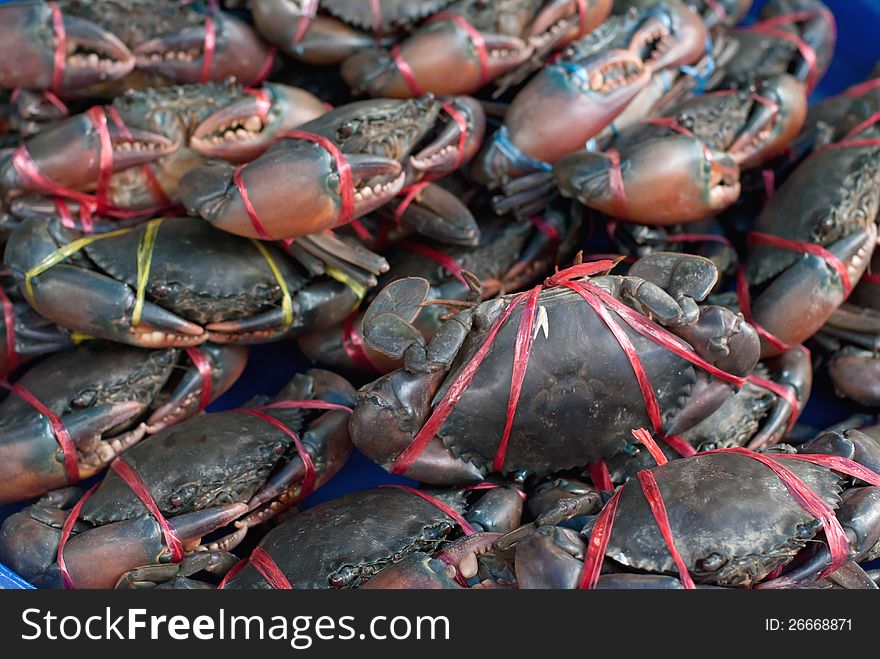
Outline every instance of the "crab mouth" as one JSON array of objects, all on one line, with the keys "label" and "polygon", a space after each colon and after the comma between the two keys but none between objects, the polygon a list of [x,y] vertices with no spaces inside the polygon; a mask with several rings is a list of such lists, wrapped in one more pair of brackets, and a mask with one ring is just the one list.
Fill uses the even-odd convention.
[{"label": "crab mouth", "polygon": [[207,156],[233,159],[237,156],[250,158],[250,150],[269,144],[269,123],[266,111],[253,99],[247,99],[238,102],[209,116],[197,126],[190,140],[191,147],[197,152]]},{"label": "crab mouth", "polygon": [[569,16],[563,16],[530,38],[531,44],[537,49],[544,49],[558,42],[572,27],[573,19]]},{"label": "crab mouth", "polygon": [[521,39],[514,37],[508,37],[500,35],[484,35],[487,60],[490,69],[497,71],[503,71],[516,66],[526,61],[533,51],[532,47]]},{"label": "crab mouth", "polygon": [[135,61],[130,53],[121,53],[111,47],[103,48],[97,43],[86,43],[70,39],[66,48],[65,65],[74,70],[90,70],[98,72],[102,78],[114,78],[123,76],[133,68]]},{"label": "crab mouth", "polygon": [[138,67],[150,71],[164,72],[179,75],[183,74],[191,76],[198,75],[204,63],[206,34],[204,28],[188,28],[176,33],[167,35],[147,41],[137,46],[134,50],[134,56]]},{"label": "crab mouth", "polygon": [[612,61],[602,65],[596,71],[591,71],[588,77],[590,90],[601,93],[609,93],[619,87],[628,86],[639,82],[644,76],[646,72],[645,66],[639,60],[631,60],[627,61]]},{"label": "crab mouth", "polygon": [[747,126],[726,152],[739,164],[750,159],[767,147],[776,135],[781,119],[780,113],[760,103],[750,118]]},{"label": "crab mouth", "polygon": [[[460,149],[462,134],[461,128],[456,122],[450,121],[439,136],[432,142],[416,154],[410,157],[410,164],[418,171],[447,171],[455,168],[456,164],[462,162],[464,155]],[[467,134],[472,133],[473,127],[469,118],[466,127]]]}]

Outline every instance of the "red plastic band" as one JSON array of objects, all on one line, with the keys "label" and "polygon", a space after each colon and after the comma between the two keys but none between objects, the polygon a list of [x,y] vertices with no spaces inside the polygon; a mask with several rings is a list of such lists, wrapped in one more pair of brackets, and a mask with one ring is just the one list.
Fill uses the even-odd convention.
[{"label": "red plastic band", "polygon": [[[144,163],[141,167],[147,186],[160,205],[171,205],[171,202],[155,175],[150,163]],[[106,107],[106,112],[122,134],[126,140],[134,141],[133,135],[124,122],[116,109],[112,104]]]},{"label": "red plastic band", "polygon": [[403,216],[406,211],[412,203],[430,183],[430,181],[424,180],[401,190],[400,195],[402,198],[394,213],[394,219],[395,223],[400,224]]},{"label": "red plastic band", "polygon": [[[703,359],[684,341],[641,315],[598,287],[574,279],[609,270],[615,262],[605,260],[577,265],[557,273],[545,281],[543,287],[566,286],[580,295],[591,307],[609,328],[626,354],[636,375],[652,425],[661,435],[662,421],[656,396],[634,346],[620,326],[609,316],[608,309],[612,310],[636,332],[723,381],[739,386],[746,382],[746,378],[726,372]],[[411,442],[392,463],[391,472],[397,474],[405,473],[414,463],[432,440],[459,401],[491,347],[501,327],[517,307],[533,293],[530,291],[517,295],[493,323],[478,350],[461,370],[441,401],[435,406],[430,416]],[[512,390],[520,386],[527,364],[523,358],[528,356],[527,350],[523,347],[518,350],[516,363],[524,362],[515,369]],[[513,413],[509,406],[506,427]],[[499,453],[495,454],[494,464],[499,464]],[[533,333],[528,340],[533,343]]]},{"label": "red plastic band", "polygon": [[188,356],[200,375],[202,380],[200,395],[199,410],[203,410],[212,402],[213,369],[210,361],[206,355],[199,349],[193,346],[188,346],[185,349]]},{"label": "red plastic band", "polygon": [[424,245],[408,241],[404,241],[398,246],[405,251],[421,255],[446,269],[458,280],[467,288],[468,284],[462,273],[463,269],[459,263],[449,255]]},{"label": "red plastic band", "polygon": [[297,30],[293,38],[291,46],[294,47],[298,45],[303,38],[316,14],[319,2],[319,0],[304,0],[302,14],[298,20]]},{"label": "red plastic band", "polygon": [[843,96],[852,97],[859,97],[865,95],[871,91],[880,87],[880,77],[877,77],[858,84],[851,87],[842,93]]},{"label": "red plastic band", "polygon": [[233,171],[232,181],[238,190],[249,219],[258,237],[263,240],[273,240],[260,219],[249,197],[247,189],[241,176],[241,171],[246,165],[242,164],[235,167]]},{"label": "red plastic band", "polygon": [[536,317],[538,312],[537,299],[543,287],[537,285],[523,297],[524,305],[520,318],[516,336],[511,381],[504,429],[497,448],[493,463],[493,471],[498,472],[502,471],[511,430],[533,344],[533,336]]},{"label": "red plastic band", "polygon": [[792,430],[801,412],[799,402],[795,393],[792,389],[778,383],[755,374],[750,374],[747,379],[751,383],[757,386],[768,390],[788,403],[792,410],[787,427],[787,432]]},{"label": "red plastic band", "polygon": [[294,130],[281,134],[281,138],[306,140],[312,142],[325,149],[335,162],[340,186],[340,212],[336,227],[352,222],[354,211],[354,185],[351,167],[346,157],[332,141],[322,135],[314,134],[298,130]]},{"label": "red plastic band", "polygon": [[362,338],[357,332],[355,328],[355,323],[359,315],[359,310],[355,309],[346,318],[343,324],[342,333],[342,345],[349,358],[355,365],[358,369],[370,372],[375,372],[379,371],[370,359],[364,346]]},{"label": "red plastic band", "polygon": [[56,94],[49,90],[44,90],[41,95],[53,105],[57,109],[64,115],[68,115],[69,111],[67,106]]},{"label": "red plastic band", "polygon": [[53,68],[51,78],[51,90],[56,93],[60,92],[63,86],[66,60],[66,33],[61,10],[56,2],[48,2],[51,13],[53,34],[55,38],[55,47],[53,55]]},{"label": "red plastic band", "polygon": [[254,78],[250,81],[249,85],[258,85],[263,83],[268,77],[271,72],[272,67],[274,63],[277,52],[277,46],[272,46],[268,49],[266,58],[263,65]]},{"label": "red plastic band", "polygon": [[463,576],[458,568],[457,563],[446,551],[442,550],[433,557],[440,560],[445,564],[453,568],[455,572],[453,579],[457,583],[463,588],[468,588],[469,586],[468,581]]},{"label": "red plastic band", "polygon": [[199,83],[207,83],[211,78],[211,69],[215,52],[216,44],[216,29],[213,16],[206,16],[204,23],[205,34],[203,46],[202,67],[200,72]]},{"label": "red plastic band", "polygon": [[369,242],[373,237],[369,230],[366,227],[359,219],[355,219],[350,222],[351,229],[352,228],[360,239],[365,242]]},{"label": "red plastic band", "polygon": [[680,134],[691,137],[696,137],[696,135],[690,130],[685,127],[672,117],[654,117],[645,119],[642,123],[655,126],[668,128]]},{"label": "red plastic band", "polygon": [[709,242],[715,242],[724,245],[728,247],[732,247],[731,241],[722,235],[705,233],[689,233],[685,234],[677,234],[666,237],[665,242],[674,243]]},{"label": "red plastic band", "polygon": [[526,495],[524,491],[518,487],[513,486],[509,484],[503,484],[487,482],[478,483],[461,488],[466,491],[476,491],[496,489],[501,487],[513,489],[520,497],[524,502],[526,499]]},{"label": "red plastic band", "polygon": [[585,35],[587,31],[588,11],[587,4],[587,0],[575,0],[579,26],[580,26],[579,32],[579,36]]},{"label": "red plastic band", "polygon": [[737,269],[736,280],[736,292],[738,304],[741,312],[745,320],[754,327],[759,336],[776,349],[783,352],[787,351],[793,347],[793,346],[781,340],[755,321],[751,312],[751,301],[749,289],[749,284],[746,277],[744,268],[741,264]]},{"label": "red plastic band", "polygon": [[670,448],[682,457],[690,457],[697,454],[697,450],[689,443],[675,435],[665,436],[658,434],[659,439]]},{"label": "red plastic band", "polygon": [[426,21],[425,25],[440,21],[449,21],[453,22],[467,32],[479,58],[480,68],[480,81],[478,89],[486,84],[490,80],[487,48],[481,32],[463,17],[461,15],[448,12],[439,12]]},{"label": "red plastic band", "polygon": [[875,285],[880,285],[880,273],[864,273],[860,279],[858,283],[862,283],[862,282]]},{"label": "red plastic band", "polygon": [[418,82],[412,69],[402,56],[400,45],[396,44],[391,48],[390,55],[406,85],[415,97],[420,97],[424,95],[424,90]]},{"label": "red plastic band", "polygon": [[468,135],[468,125],[466,117],[454,107],[453,101],[447,101],[440,107],[455,121],[459,128],[459,138],[457,147],[458,151],[456,160],[452,167],[453,170],[457,170],[462,164],[464,157],[466,143]]},{"label": "red plastic band", "polygon": [[620,166],[620,157],[618,151],[614,149],[608,149],[603,153],[610,160],[611,166],[608,173],[609,181],[609,189],[612,199],[612,209],[619,218],[624,219],[628,217],[625,188],[622,174]]},{"label": "red plastic band", "polygon": [[100,484],[100,481],[91,486],[71,509],[64,521],[59,539],[59,542],[56,555],[56,561],[61,572],[62,582],[65,589],[72,590],[76,588],[66,565],[63,555],[63,550],[67,542],[71,536],[73,527],[77,520],[82,507],[86,500],[90,497]]},{"label": "red plastic band", "polygon": [[381,6],[379,0],[369,0],[370,10],[373,17],[373,29],[377,42],[381,41],[383,35]]},{"label": "red plastic band", "polygon": [[654,518],[679,572],[680,580],[686,589],[694,589],[695,585],[690,575],[686,565],[675,545],[668,518],[668,514],[654,476],[650,470],[641,470],[637,475],[643,493]]},{"label": "red plastic band", "polygon": [[774,247],[802,254],[808,254],[821,258],[839,274],[846,296],[850,293],[853,285],[849,276],[848,269],[840,259],[823,247],[813,243],[791,240],[770,234],[758,232],[750,232],[747,237],[747,244],[751,246],[765,246]]},{"label": "red plastic band", "polygon": [[459,526],[465,535],[472,535],[477,532],[474,528],[461,514],[438,499],[424,492],[404,485],[392,484],[380,485],[381,488],[398,489],[406,491],[419,497],[436,507],[455,521]]},{"label": "red plastic band", "polygon": [[554,226],[542,217],[538,215],[534,215],[529,218],[530,223],[549,239],[553,243],[560,243],[560,238],[559,233],[555,226]]},{"label": "red plastic band", "polygon": [[809,93],[813,91],[818,81],[818,57],[816,52],[811,46],[798,36],[777,28],[780,25],[786,25],[824,15],[828,18],[836,32],[836,24],[831,13],[823,8],[818,10],[811,10],[776,16],[747,27],[744,29],[766,34],[789,42],[795,45],[808,67],[807,78],[805,82]]},{"label": "red plastic band", "polygon": [[162,514],[144,482],[132,467],[121,458],[116,458],[110,466],[123,480],[140,500],[159,524],[166,544],[171,552],[171,562],[177,563],[181,561],[184,555],[182,542],[175,528]]},{"label": "red plastic band", "polygon": [[20,384],[11,384],[5,380],[0,380],[0,386],[6,389],[32,407],[41,415],[48,419],[56,439],[61,447],[67,483],[69,485],[80,482],[77,449],[61,418],[41,402],[28,390]]},{"label": "red plastic band", "polygon": [[6,367],[5,372],[10,373],[15,370],[20,363],[20,358],[15,348],[16,339],[15,334],[15,313],[14,306],[4,289],[0,286],[0,304],[2,304],[5,327],[6,357]]},{"label": "red plastic band", "polygon": [[273,589],[288,590],[292,590],[292,586],[287,578],[271,557],[259,546],[253,550],[249,559],[249,563],[263,576]]},{"label": "red plastic band", "polygon": [[870,127],[880,122],[880,111],[877,111],[848,132],[844,138],[840,141],[826,145],[822,150],[830,150],[844,148],[875,146],[880,146],[880,139],[876,138],[858,139],[854,139],[855,136]]},{"label": "red plastic band", "polygon": [[288,436],[293,442],[296,450],[303,464],[304,472],[300,492],[300,498],[305,499],[315,490],[316,474],[313,459],[302,444],[297,434],[278,419],[267,414],[259,409],[246,409],[231,410],[232,412],[250,415],[260,419],[268,423]]},{"label": "red plastic band", "polygon": [[778,462],[775,458],[780,457],[761,454],[744,448],[734,447],[735,448],[717,449],[705,452],[704,454],[723,453],[736,453],[756,460],[773,470],[794,499],[809,513],[822,522],[828,546],[832,559],[832,563],[818,578],[822,578],[835,570],[847,561],[849,556],[849,542],[845,532],[837,519],[833,509],[817,494],[797,476]]},{"label": "red plastic band", "polygon": [[609,492],[614,489],[609,470],[604,459],[600,459],[598,462],[590,463],[587,466],[590,477],[595,487],[601,492]]},{"label": "red plastic band", "polygon": [[641,443],[645,446],[654,459],[658,466],[662,466],[668,462],[668,460],[657,443],[654,440],[650,433],[645,428],[640,428],[631,431],[633,436]]},{"label": "red plastic band", "polygon": [[607,546],[610,539],[611,531],[619,500],[622,489],[614,493],[599,513],[589,538],[578,589],[591,589],[595,587],[598,581]]}]

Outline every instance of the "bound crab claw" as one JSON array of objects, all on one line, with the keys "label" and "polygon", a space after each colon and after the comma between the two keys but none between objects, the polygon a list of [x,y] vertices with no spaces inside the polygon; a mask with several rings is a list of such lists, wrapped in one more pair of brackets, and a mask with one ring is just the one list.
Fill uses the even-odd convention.
[{"label": "bound crab claw", "polygon": [[430,174],[434,176],[448,174],[470,162],[482,144],[486,126],[485,113],[481,105],[476,99],[465,96],[456,96],[443,105],[443,110],[437,120],[436,135],[432,135],[430,142],[410,156],[409,164],[415,171],[424,175]]},{"label": "bound crab claw", "polygon": [[[207,38],[208,25],[204,21],[199,25],[190,25],[138,44],[133,49],[138,69],[148,73],[156,74],[178,83],[194,83],[210,81],[222,81],[232,76],[246,84],[252,84],[264,74],[272,56],[269,48],[246,23],[225,12],[215,12],[211,15],[213,39]],[[205,45],[210,43],[212,51],[208,52]]]},{"label": "bound crab claw", "polygon": [[[29,370],[16,384],[24,395],[14,392],[0,404],[3,421],[0,425],[0,504],[39,495],[68,483],[71,473],[82,479],[97,474],[124,451],[132,447],[147,434],[169,426],[198,412],[202,405],[205,392],[212,401],[229,388],[243,371],[247,353],[244,348],[207,346],[200,352],[211,371],[211,381],[206,387],[201,372],[183,350],[167,349],[154,352],[110,344],[90,343],[56,354]],[[57,415],[70,438],[76,464],[69,464],[51,419],[27,401],[28,392],[40,404]]]},{"label": "bound crab claw", "polygon": [[[555,164],[553,174],[563,195],[577,200],[589,207],[620,219],[649,224],[678,224],[704,219],[733,204],[740,196],[739,167],[728,154],[708,149],[699,139],[682,134],[667,138],[650,140],[628,148],[617,156],[599,152],[583,152],[570,155]],[[656,167],[656,162],[664,162],[662,171]]]},{"label": "bound crab claw", "polygon": [[[299,60],[312,64],[323,65],[340,63],[347,57],[363,49],[376,46],[376,37],[352,26],[335,17],[321,14],[316,16],[306,10],[308,2],[293,0],[259,0],[250,4],[255,25],[262,36]],[[359,4],[351,5],[351,10],[358,11]]]},{"label": "bound crab claw", "polygon": [[517,1],[503,5],[476,0],[460,0],[443,12],[430,19],[416,32],[391,51],[374,48],[361,51],[343,62],[340,73],[355,93],[366,93],[375,97],[410,98],[428,92],[440,95],[471,93],[526,61],[533,52],[527,40],[537,3]]},{"label": "bound crab claw", "polygon": [[[7,246],[6,263],[15,275],[22,293],[42,315],[66,327],[93,336],[144,347],[193,346],[209,340],[220,343],[252,343],[277,339],[306,327],[326,327],[345,318],[359,299],[357,287],[371,285],[368,272],[345,260],[346,254],[365,268],[387,267],[384,260],[336,241],[333,262],[346,271],[337,275],[352,282],[352,286],[323,275],[325,270],[306,271],[298,260],[276,247],[237,237],[184,217],[168,217],[98,236],[85,237],[63,227],[58,219],[48,221],[26,220],[14,231]],[[315,257],[301,258],[314,266]]]},{"label": "bound crab claw", "polygon": [[[0,9],[0,41],[3,45],[4,53],[0,60],[0,89],[22,88],[52,90],[57,93],[77,90],[107,80],[123,78],[135,67],[135,58],[126,46],[115,36],[95,23],[83,18],[67,15],[53,8],[54,3],[40,2],[5,3]],[[59,34],[63,31],[64,43],[59,44]]]},{"label": "bound crab claw", "polygon": [[[442,105],[430,95],[419,99],[406,101],[376,100],[358,102],[343,106],[301,126],[300,132],[279,140],[265,153],[239,170],[225,164],[210,164],[189,172],[181,181],[181,198],[189,212],[205,219],[221,229],[244,236],[279,239],[297,237],[329,229],[362,216],[386,204],[403,189],[407,177],[403,165],[436,124]],[[440,131],[436,147],[429,144],[415,154],[422,154],[423,165],[428,171],[435,166],[428,158],[447,146],[456,129]],[[435,165],[443,167],[447,153]],[[278,186],[278,180],[288,181],[290,185]]]},{"label": "bound crab claw", "polygon": [[[229,552],[241,542],[249,528],[270,519],[294,505],[338,472],[352,450],[347,431],[348,407],[354,403],[354,389],[342,378],[326,371],[313,370],[296,376],[267,406],[256,400],[251,407],[201,415],[159,433],[126,454],[123,461],[143,482],[161,514],[175,528],[183,543],[183,556],[173,558],[156,518],[150,515],[119,469],[111,469],[81,508],[76,530],[62,552],[74,585],[80,588],[111,588],[132,569],[138,573],[125,581],[147,580],[152,572],[146,566],[153,565],[159,574],[189,554],[204,552]],[[50,568],[25,577],[44,579],[57,573],[58,537],[49,537],[47,542],[36,547],[23,544],[21,535],[7,530],[37,523],[27,508],[0,529],[0,554],[6,564],[36,563]],[[106,559],[96,563],[92,557],[106,555]]]},{"label": "bound crab claw", "polygon": [[[83,113],[67,118],[51,128],[28,139],[26,143],[26,153],[43,175],[68,190],[94,190],[106,158],[102,158],[101,138],[89,113]],[[110,121],[107,126],[112,152],[112,172],[118,172],[143,164],[153,162],[175,151],[177,145],[165,136],[152,131],[134,128],[123,130]],[[29,170],[20,161],[21,153],[17,151],[4,158],[0,164],[0,192],[6,202],[26,191],[43,191],[40,181],[27,174]]]},{"label": "bound crab claw", "polygon": [[263,95],[248,93],[239,94],[237,100],[223,106],[200,121],[193,131],[189,143],[193,151],[209,158],[218,158],[235,163],[248,162],[266,151],[280,135],[324,114],[326,109],[320,99],[301,89],[285,85],[266,83],[261,88]]}]

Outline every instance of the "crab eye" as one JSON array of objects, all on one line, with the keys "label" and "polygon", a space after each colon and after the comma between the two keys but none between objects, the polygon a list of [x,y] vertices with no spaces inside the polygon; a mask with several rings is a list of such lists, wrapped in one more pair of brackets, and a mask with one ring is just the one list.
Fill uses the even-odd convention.
[{"label": "crab eye", "polygon": [[328,580],[331,586],[335,588],[341,588],[351,583],[357,575],[357,571],[351,566],[344,566],[335,573],[329,576]]},{"label": "crab eye", "polygon": [[81,409],[91,407],[95,402],[97,395],[96,389],[89,389],[80,392],[72,399],[70,404],[72,408],[76,408]]},{"label": "crab eye", "polygon": [[349,137],[354,134],[355,128],[352,122],[347,122],[338,127],[337,133],[340,138],[345,138]]}]

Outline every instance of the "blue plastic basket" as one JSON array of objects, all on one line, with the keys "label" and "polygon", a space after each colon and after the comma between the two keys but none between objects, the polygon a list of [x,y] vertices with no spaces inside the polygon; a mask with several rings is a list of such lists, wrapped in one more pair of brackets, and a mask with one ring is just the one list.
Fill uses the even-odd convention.
[{"label": "blue plastic basket", "polygon": [[[825,0],[837,20],[839,34],[836,53],[828,72],[814,93],[813,101],[836,93],[864,79],[880,56],[880,49],[875,32],[880,22],[880,0]],[[254,346],[247,368],[242,377],[230,391],[212,405],[208,410],[217,411],[236,407],[258,394],[274,395],[295,373],[309,367],[290,344]],[[305,508],[349,492],[387,483],[413,484],[410,480],[390,475],[360,454],[356,452],[337,476],[323,486],[304,503]],[[803,423],[819,428],[826,427],[864,410],[836,397],[827,382],[816,382],[811,399],[801,418]],[[0,588],[22,589],[34,587],[0,563]],[[22,506],[0,507],[0,523],[11,514]],[[756,0],[749,18],[754,19],[766,0]],[[0,0],[2,5],[9,0]]]}]

